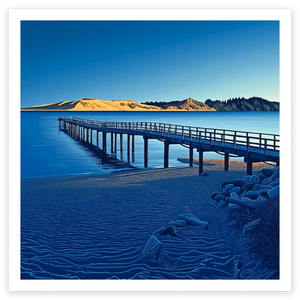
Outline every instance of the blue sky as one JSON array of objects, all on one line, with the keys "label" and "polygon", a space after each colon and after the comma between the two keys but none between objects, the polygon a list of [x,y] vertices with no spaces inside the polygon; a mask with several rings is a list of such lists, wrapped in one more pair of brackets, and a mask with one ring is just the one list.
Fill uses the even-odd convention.
[{"label": "blue sky", "polygon": [[279,101],[279,21],[274,21],[21,21],[21,107],[65,101],[71,101],[86,97],[108,100],[130,99],[137,102],[182,100],[190,97],[203,102],[209,98],[223,100],[230,98],[259,96],[272,101]]}]

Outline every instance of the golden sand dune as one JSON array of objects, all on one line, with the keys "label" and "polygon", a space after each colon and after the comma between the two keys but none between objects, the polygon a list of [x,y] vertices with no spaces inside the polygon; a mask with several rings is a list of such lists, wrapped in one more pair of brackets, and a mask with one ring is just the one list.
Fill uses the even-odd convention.
[{"label": "golden sand dune", "polygon": [[73,101],[65,101],[61,102],[35,106],[20,109],[23,111],[44,111],[48,110],[57,111],[66,111],[64,110],[73,111],[161,111],[165,110],[155,106],[141,104],[131,100],[112,100],[112,101],[88,98],[84,98],[79,100]]}]

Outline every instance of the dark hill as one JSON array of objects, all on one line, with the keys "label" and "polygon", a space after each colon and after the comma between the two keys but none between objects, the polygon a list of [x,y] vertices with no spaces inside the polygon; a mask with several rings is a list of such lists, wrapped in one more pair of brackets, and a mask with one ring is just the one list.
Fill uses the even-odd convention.
[{"label": "dark hill", "polygon": [[247,99],[243,97],[242,98],[238,97],[240,98],[234,98],[223,101],[207,99],[205,102],[209,107],[214,108],[218,111],[279,111],[279,102],[271,101],[258,97],[252,97],[248,99]]}]

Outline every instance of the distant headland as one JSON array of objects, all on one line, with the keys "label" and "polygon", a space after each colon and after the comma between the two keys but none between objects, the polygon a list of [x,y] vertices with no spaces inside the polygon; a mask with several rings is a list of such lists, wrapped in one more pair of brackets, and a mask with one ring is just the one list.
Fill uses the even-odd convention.
[{"label": "distant headland", "polygon": [[224,101],[207,99],[205,103],[189,98],[183,100],[169,101],[171,102],[160,101],[139,103],[132,100],[104,100],[89,98],[84,98],[73,101],[66,101],[29,107],[25,108],[21,108],[21,111],[279,111],[279,102],[269,101],[259,97],[254,97],[247,99],[243,98],[237,98],[229,99]]}]

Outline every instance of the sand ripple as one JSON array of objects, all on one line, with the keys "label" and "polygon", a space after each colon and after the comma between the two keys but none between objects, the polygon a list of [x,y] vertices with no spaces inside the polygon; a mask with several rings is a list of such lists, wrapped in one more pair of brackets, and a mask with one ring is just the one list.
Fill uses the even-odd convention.
[{"label": "sand ripple", "polygon": [[[271,277],[272,272],[265,269],[248,251],[250,242],[248,238],[231,227],[227,219],[227,209],[214,207],[210,198],[212,192],[219,189],[223,181],[245,175],[240,171],[227,172],[211,171],[209,177],[197,176],[197,168],[173,168],[171,169],[137,171],[96,176],[57,178],[22,180],[21,221],[21,279],[206,279],[234,279],[233,262],[237,259],[242,262],[241,279],[259,279]],[[158,237],[162,243],[160,259],[156,261],[142,256],[142,252],[150,236],[158,229],[176,218],[180,213],[192,213],[200,219],[209,222],[209,230],[192,226],[177,229],[180,235],[190,240],[185,240],[167,235]]]}]

